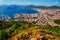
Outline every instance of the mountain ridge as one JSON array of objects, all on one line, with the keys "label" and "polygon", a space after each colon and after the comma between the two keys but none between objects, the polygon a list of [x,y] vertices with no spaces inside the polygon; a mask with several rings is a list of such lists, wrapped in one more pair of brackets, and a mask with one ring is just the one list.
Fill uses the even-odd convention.
[{"label": "mountain ridge", "polygon": [[4,7],[11,6],[17,6],[24,7],[35,8],[59,8],[60,10],[60,6],[54,6],[56,5],[52,6],[42,6],[30,5],[19,5],[13,4],[11,5],[0,5],[0,7]]}]

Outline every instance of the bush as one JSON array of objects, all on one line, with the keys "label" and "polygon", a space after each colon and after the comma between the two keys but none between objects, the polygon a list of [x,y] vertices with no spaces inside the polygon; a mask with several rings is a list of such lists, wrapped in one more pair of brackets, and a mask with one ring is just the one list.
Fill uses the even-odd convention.
[{"label": "bush", "polygon": [[7,37],[7,33],[5,31],[1,30],[0,31],[0,40],[2,40],[6,38]]},{"label": "bush", "polygon": [[12,33],[17,27],[17,25],[15,24],[13,25],[11,25],[13,26],[9,28],[5,31],[9,34]]},{"label": "bush", "polygon": [[44,29],[54,32],[56,32],[59,36],[60,34],[60,27],[58,26],[53,27],[49,26],[45,26],[47,27],[44,27]]},{"label": "bush", "polygon": [[60,20],[54,20],[55,23],[60,24]]}]

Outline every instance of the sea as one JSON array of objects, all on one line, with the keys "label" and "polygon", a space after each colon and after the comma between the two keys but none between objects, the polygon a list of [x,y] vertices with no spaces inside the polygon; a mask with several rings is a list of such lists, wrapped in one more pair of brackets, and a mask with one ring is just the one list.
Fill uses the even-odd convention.
[{"label": "sea", "polygon": [[12,5],[4,5],[0,6],[0,17],[4,16],[8,16],[12,18],[15,16],[13,15],[17,13],[20,14],[33,14],[38,13],[38,11],[28,7],[24,6]]}]

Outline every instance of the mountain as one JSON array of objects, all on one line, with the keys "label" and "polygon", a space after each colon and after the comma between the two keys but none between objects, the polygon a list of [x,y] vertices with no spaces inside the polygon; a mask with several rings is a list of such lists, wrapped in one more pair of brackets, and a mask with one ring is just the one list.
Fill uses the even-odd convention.
[{"label": "mountain", "polygon": [[60,6],[41,6],[29,5],[30,6],[26,6],[30,8],[35,8],[46,9],[60,9]]}]

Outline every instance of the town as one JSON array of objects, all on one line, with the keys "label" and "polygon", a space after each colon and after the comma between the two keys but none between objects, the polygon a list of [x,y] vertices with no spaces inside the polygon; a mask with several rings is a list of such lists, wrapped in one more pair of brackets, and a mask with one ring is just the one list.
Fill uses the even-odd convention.
[{"label": "town", "polygon": [[[49,25],[54,26],[58,26],[58,24],[57,24],[52,21],[59,19],[60,19],[60,9],[34,9],[36,10],[40,13],[30,14],[20,14],[18,13],[14,15],[14,21],[26,21],[31,23],[35,23],[40,25],[44,25],[45,26],[49,24]],[[59,25],[59,26],[60,26],[60,25]]]},{"label": "town", "polygon": [[54,20],[60,19],[60,9],[34,9],[36,10],[40,13],[30,14],[25,14],[27,13],[24,14],[20,13],[22,14],[17,13],[14,15],[14,19],[11,19],[9,16],[5,18],[1,18],[1,20],[12,21],[10,20],[19,21],[21,22],[22,21],[26,21],[32,23],[34,23],[40,25],[44,25],[45,26],[49,24],[51,26],[60,26],[60,25],[59,25],[55,23],[54,24]]}]

